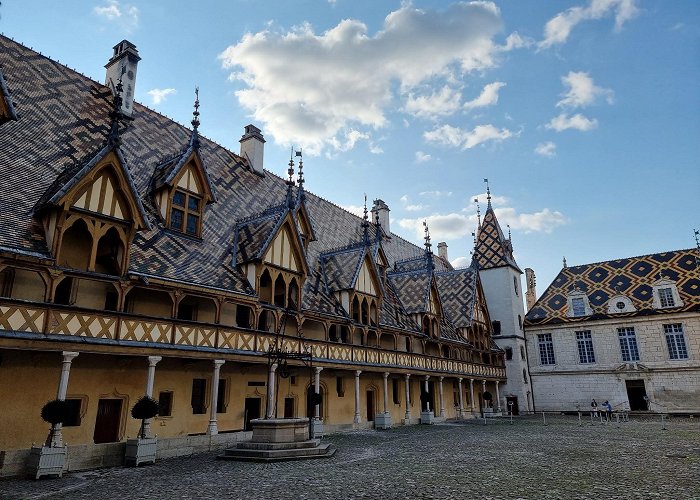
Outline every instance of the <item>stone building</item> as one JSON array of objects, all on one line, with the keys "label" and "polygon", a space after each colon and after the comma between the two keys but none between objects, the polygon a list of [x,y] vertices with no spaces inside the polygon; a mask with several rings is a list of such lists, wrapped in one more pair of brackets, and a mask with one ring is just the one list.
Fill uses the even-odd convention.
[{"label": "stone building", "polygon": [[538,410],[575,410],[578,405],[586,411],[594,398],[600,404],[606,399],[617,409],[669,412],[700,412],[700,249],[688,249],[570,267],[565,266],[529,312],[524,320],[535,405]]},{"label": "stone building", "polygon": [[[305,189],[302,158],[291,158],[287,180],[264,169],[264,138],[259,128],[247,125],[237,154],[199,135],[199,100],[189,129],[134,101],[139,52],[128,40],[119,43],[107,65],[106,85],[99,83],[0,35],[0,154],[2,223],[0,227],[0,400],[4,401],[0,421],[0,475],[10,474],[32,442],[43,442],[48,427],[38,416],[43,403],[57,397],[70,403],[72,412],[62,429],[62,439],[72,446],[70,462],[74,468],[120,463],[125,438],[136,435],[139,424],[128,416],[130,406],[144,393],[160,400],[160,415],[149,424],[158,438],[161,457],[230,442],[258,416],[313,416],[326,429],[414,424],[427,409],[439,419],[467,417],[480,411],[483,392],[498,393],[498,384],[505,382],[504,353],[491,342],[492,325],[476,265],[455,271],[446,259],[432,253],[428,232],[424,246],[415,246],[390,232],[387,204],[377,199],[371,217],[359,218]],[[270,347],[299,356],[269,359]],[[321,393],[320,405],[307,405],[309,392]]]}]

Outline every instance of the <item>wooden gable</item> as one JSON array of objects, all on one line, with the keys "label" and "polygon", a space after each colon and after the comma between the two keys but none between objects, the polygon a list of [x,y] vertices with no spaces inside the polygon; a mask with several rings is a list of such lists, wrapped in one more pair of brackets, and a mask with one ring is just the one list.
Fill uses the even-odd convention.
[{"label": "wooden gable", "polygon": [[266,263],[297,273],[307,274],[306,259],[303,257],[304,251],[300,244],[298,234],[290,214],[285,215],[285,220],[271,241],[265,253],[263,260]]},{"label": "wooden gable", "polygon": [[482,323],[490,332],[491,328],[491,323],[485,298],[480,280],[478,280],[476,290],[473,307],[473,322]]},{"label": "wooden gable", "polygon": [[312,227],[309,216],[304,204],[302,203],[296,213],[296,217],[299,230],[303,236],[305,236],[307,242],[316,240],[315,234]]},{"label": "wooden gable", "polygon": [[369,254],[366,253],[359,271],[354,287],[356,291],[373,296],[379,296],[381,288],[379,279],[371,260]]},{"label": "wooden gable", "polygon": [[73,208],[116,219],[129,223],[133,223],[136,229],[144,227],[148,227],[148,223],[143,216],[137,196],[130,186],[125,169],[115,151],[110,151],[99,160],[96,165],[87,172],[57,200],[57,204],[65,209]]},{"label": "wooden gable", "polygon": [[436,316],[442,316],[442,308],[439,297],[434,277],[430,287],[427,308],[427,312],[428,312]]}]

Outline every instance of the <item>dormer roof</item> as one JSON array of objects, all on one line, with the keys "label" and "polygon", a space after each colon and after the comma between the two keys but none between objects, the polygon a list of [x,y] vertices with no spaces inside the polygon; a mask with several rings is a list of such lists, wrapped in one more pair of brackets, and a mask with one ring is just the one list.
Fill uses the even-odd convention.
[{"label": "dormer roof", "polygon": [[11,98],[10,92],[3,74],[2,67],[0,67],[0,125],[9,121],[18,120],[18,117]]},{"label": "dormer roof", "polygon": [[201,177],[205,196],[208,202],[216,202],[216,197],[215,192],[210,179],[199,152],[199,148],[190,140],[190,144],[175,155],[161,161],[155,168],[153,180],[153,189],[157,190],[164,186],[174,187],[175,182],[183,168],[193,160]]}]

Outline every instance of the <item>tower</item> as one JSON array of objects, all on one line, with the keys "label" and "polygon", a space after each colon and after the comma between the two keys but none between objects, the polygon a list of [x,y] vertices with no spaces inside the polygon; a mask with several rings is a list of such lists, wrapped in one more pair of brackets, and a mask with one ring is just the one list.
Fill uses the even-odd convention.
[{"label": "tower", "polygon": [[138,63],[141,59],[135,45],[125,39],[113,47],[114,52],[113,55],[105,66],[106,72],[105,85],[109,86],[113,93],[116,93],[116,86],[120,81],[123,87],[123,91],[121,107],[121,113],[128,117],[132,116],[137,69]]},{"label": "tower", "polygon": [[[522,271],[514,259],[511,236],[505,237],[491,204],[490,190],[487,190],[488,205],[482,221],[478,227],[473,258],[479,266],[479,273],[493,327],[493,339],[499,347],[505,351],[505,358],[507,381],[501,393],[500,407],[507,411],[510,407],[514,413],[532,410],[531,388],[528,367],[523,322],[525,315],[521,282]],[[511,408],[508,403],[513,403]]]}]

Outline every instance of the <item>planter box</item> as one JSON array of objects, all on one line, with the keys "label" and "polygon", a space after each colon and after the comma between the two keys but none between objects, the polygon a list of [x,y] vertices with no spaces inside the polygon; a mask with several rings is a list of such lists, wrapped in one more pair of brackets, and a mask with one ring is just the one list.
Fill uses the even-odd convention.
[{"label": "planter box", "polygon": [[420,423],[422,424],[426,424],[430,425],[434,424],[435,419],[434,414],[432,411],[423,411],[421,412]]},{"label": "planter box", "polygon": [[375,428],[380,429],[390,429],[392,426],[392,418],[390,413],[380,413],[375,415]]},{"label": "planter box", "polygon": [[128,466],[137,466],[142,463],[155,463],[156,459],[157,441],[156,437],[142,439],[140,438],[127,440],[125,455],[125,464]]},{"label": "planter box", "polygon": [[43,476],[56,476],[61,477],[66,463],[67,450],[66,446],[60,447],[32,446],[30,453],[28,467],[29,474],[37,479]]}]

